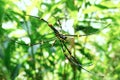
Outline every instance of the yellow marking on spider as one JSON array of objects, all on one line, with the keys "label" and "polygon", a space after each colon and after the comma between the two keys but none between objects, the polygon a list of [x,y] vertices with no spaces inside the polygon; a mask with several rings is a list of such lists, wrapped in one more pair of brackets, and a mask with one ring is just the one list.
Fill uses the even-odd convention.
[{"label": "yellow marking on spider", "polygon": [[77,35],[77,38],[81,37],[79,36],[81,35]]}]

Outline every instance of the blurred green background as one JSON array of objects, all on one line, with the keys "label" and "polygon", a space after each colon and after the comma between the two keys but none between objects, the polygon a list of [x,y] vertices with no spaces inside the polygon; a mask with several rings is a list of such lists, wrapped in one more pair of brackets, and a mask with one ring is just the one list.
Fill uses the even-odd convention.
[{"label": "blurred green background", "polygon": [[[120,63],[119,65],[120,57],[120,18],[120,0],[0,0],[0,80],[119,80],[120,78]],[[70,65],[70,62],[66,59],[62,50],[62,46],[52,31],[47,24],[40,20],[33,17],[27,16],[25,15],[31,15],[36,16],[42,18],[46,20],[56,28],[60,33],[70,35],[68,34],[83,35],[87,36],[75,37],[70,37],[66,43],[66,44],[71,51],[74,56],[78,58],[79,61],[84,68],[90,71],[90,73],[82,69],[77,69],[74,65]],[[28,46],[29,44],[34,46]]]}]

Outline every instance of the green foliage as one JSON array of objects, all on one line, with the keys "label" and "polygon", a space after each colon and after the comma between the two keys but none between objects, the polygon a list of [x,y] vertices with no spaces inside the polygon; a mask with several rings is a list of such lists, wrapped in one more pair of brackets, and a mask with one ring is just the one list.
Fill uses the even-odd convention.
[{"label": "green foliage", "polygon": [[[120,1],[114,0],[109,1],[107,0],[63,0],[28,0],[30,1],[22,0],[11,0],[7,1],[3,0],[0,0],[0,80],[23,80],[21,79],[28,80],[54,80],[52,79],[59,80],[120,80],[120,66],[119,62],[120,58],[119,52],[120,54],[120,31],[119,33],[120,27],[120,14],[119,16],[120,11],[119,9],[120,5]],[[53,31],[44,21],[40,20],[42,18],[46,20],[56,28],[61,34],[70,35],[72,31],[76,35],[87,35],[83,36],[77,38],[68,36],[68,37],[65,43],[73,55],[85,69],[89,71],[89,72],[86,71],[79,66],[76,67],[75,65],[70,63],[64,54],[70,54],[62,51],[63,47],[60,42],[55,35]],[[40,17],[40,19],[35,18],[27,15],[31,15],[35,16]],[[64,25],[66,29],[60,27]]]}]

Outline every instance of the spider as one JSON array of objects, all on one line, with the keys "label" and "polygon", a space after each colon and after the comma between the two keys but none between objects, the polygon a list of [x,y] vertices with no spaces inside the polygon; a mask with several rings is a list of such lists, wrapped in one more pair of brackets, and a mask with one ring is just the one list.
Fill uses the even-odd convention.
[{"label": "spider", "polygon": [[[71,65],[75,66],[80,69],[82,69],[90,73],[91,73],[91,72],[83,67],[81,63],[80,65],[79,59],[78,61],[77,57],[73,56],[71,51],[69,49],[66,44],[67,40],[69,37],[70,36],[74,37],[78,37],[90,35],[92,34],[82,35],[65,35],[61,33],[51,24],[47,21],[42,18],[36,17],[37,16],[25,15],[27,16],[36,18],[41,21],[45,22],[48,26],[49,28],[50,26],[50,30],[51,29],[58,40],[60,44],[65,57],[66,57],[71,64]],[[32,46],[36,44],[41,44],[45,42],[44,40],[43,42],[39,42],[34,44],[31,44],[27,45],[29,44],[24,44],[17,42],[19,44],[30,46]],[[106,25],[105,27],[109,25],[110,24]],[[60,23],[58,20],[59,24],[60,26]]]}]

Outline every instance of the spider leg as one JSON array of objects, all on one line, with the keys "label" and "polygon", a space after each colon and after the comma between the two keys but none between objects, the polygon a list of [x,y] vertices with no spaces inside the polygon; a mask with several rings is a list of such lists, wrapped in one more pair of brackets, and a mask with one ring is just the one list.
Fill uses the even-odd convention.
[{"label": "spider leg", "polygon": [[[74,56],[73,57],[71,51],[68,49],[67,45],[64,43],[64,41],[60,41],[62,46],[62,50],[63,50],[65,57],[68,59],[71,64],[74,64],[76,66],[79,67],[88,72],[91,73],[89,70],[86,69],[80,64],[77,58],[75,58]],[[65,54],[66,51],[67,50],[68,53],[69,53],[69,55]],[[65,49],[63,47],[65,47]],[[65,49],[67,49],[65,50]]]}]

